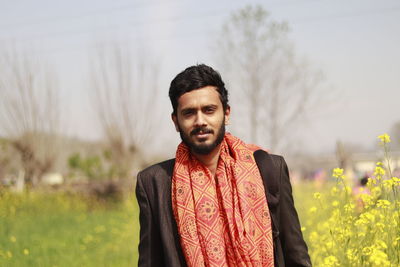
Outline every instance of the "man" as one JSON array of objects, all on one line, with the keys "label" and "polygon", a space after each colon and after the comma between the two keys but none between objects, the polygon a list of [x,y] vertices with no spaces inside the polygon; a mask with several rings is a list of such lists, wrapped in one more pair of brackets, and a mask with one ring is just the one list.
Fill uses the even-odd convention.
[{"label": "man", "polygon": [[173,109],[172,118],[176,129],[180,134],[182,142],[177,149],[175,158],[149,167],[138,174],[136,193],[140,209],[140,225],[139,266],[280,266],[311,266],[306,246],[301,233],[298,217],[294,207],[287,167],[282,157],[268,154],[253,145],[248,145],[239,139],[225,132],[225,124],[229,123],[230,109],[228,102],[228,93],[218,72],[205,65],[197,65],[188,68],[176,76],[171,83],[169,94]]}]

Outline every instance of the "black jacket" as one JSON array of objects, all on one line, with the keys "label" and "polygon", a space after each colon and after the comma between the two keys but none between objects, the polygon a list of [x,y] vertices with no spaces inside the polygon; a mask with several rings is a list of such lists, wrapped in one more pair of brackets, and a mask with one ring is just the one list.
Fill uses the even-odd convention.
[{"label": "black jacket", "polygon": [[[149,167],[139,173],[137,179],[136,194],[140,209],[139,267],[182,267],[187,266],[181,249],[177,227],[172,211],[171,194],[171,179],[175,160],[171,159]],[[293,203],[292,190],[289,178],[288,169],[282,156],[265,154],[255,158],[262,176],[265,188],[274,189],[266,191],[273,227],[275,267],[312,266],[308,253],[307,248],[302,236],[298,216]]]}]

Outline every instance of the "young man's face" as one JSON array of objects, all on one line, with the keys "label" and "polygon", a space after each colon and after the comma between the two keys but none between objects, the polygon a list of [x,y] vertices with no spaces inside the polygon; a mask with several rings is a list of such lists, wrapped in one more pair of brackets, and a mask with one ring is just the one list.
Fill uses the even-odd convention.
[{"label": "young man's face", "polygon": [[220,99],[219,94],[214,86],[207,86],[202,88],[193,90],[182,95],[178,100],[177,114],[172,116],[176,129],[180,134],[183,142],[187,144],[194,153],[203,154],[203,155],[208,154],[216,148],[222,142],[225,132],[225,122],[227,122],[229,118],[230,112],[229,106],[225,112]]}]

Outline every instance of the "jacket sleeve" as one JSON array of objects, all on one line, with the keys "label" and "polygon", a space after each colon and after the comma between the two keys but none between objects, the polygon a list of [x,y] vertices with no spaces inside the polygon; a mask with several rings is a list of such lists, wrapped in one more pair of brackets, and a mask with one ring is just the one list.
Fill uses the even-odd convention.
[{"label": "jacket sleeve", "polygon": [[139,253],[138,267],[145,267],[162,266],[160,261],[162,258],[162,253],[157,247],[155,240],[159,240],[159,232],[153,221],[151,207],[149,200],[148,195],[143,184],[144,176],[142,173],[139,173],[137,178],[136,191],[136,195],[140,210],[139,216],[140,226]]},{"label": "jacket sleeve", "polygon": [[292,193],[292,189],[289,177],[288,167],[283,157],[281,157],[280,176],[280,202],[279,206],[280,212],[279,226],[280,238],[285,265],[286,267],[311,266],[311,261],[308,253],[308,249],[301,232],[300,224],[297,212],[295,208]]}]

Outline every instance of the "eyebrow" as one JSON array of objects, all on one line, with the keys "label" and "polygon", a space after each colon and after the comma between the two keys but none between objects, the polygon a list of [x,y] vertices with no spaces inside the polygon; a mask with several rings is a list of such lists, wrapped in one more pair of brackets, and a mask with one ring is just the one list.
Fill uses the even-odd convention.
[{"label": "eyebrow", "polygon": [[[197,108],[189,107],[188,108],[184,108],[179,112],[182,114],[189,112],[193,112],[193,111],[197,110]],[[214,104],[207,104],[209,105],[202,106],[201,109],[211,108],[215,109],[218,108],[218,105]]]},{"label": "eyebrow", "polygon": [[185,108],[181,110],[180,113],[182,114],[195,111],[197,109],[195,108]]},{"label": "eyebrow", "polygon": [[202,109],[209,108],[214,108],[215,109],[219,106],[214,104],[208,104],[210,105],[206,105],[202,107]]}]

